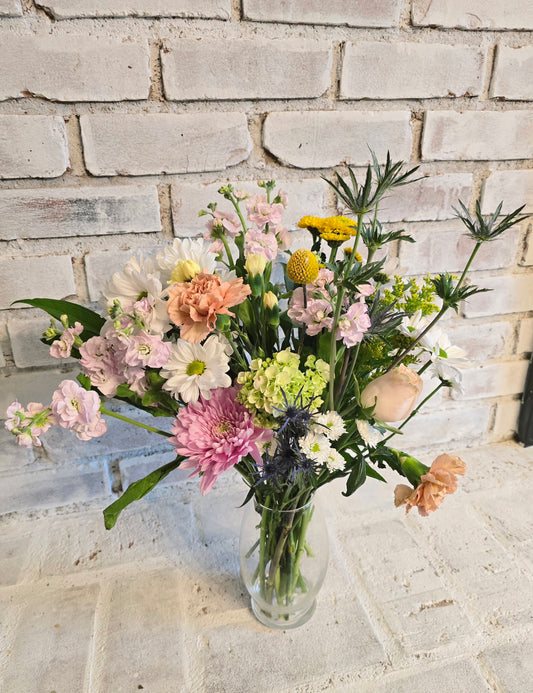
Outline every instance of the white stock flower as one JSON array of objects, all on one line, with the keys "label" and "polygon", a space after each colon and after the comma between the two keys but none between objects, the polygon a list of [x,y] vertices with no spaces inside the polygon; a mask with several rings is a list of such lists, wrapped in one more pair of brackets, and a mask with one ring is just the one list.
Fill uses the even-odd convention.
[{"label": "white stock flower", "polygon": [[331,440],[337,440],[340,436],[346,432],[345,424],[341,416],[336,411],[330,411],[321,414],[314,419],[313,431],[320,434],[326,435]]},{"label": "white stock flower", "polygon": [[171,245],[167,246],[163,251],[156,256],[156,260],[160,269],[162,280],[165,286],[170,281],[172,272],[178,266],[180,262],[193,262],[200,268],[200,272],[211,274],[215,272],[216,264],[215,256],[209,252],[210,244],[200,239],[180,239],[176,238]]},{"label": "white stock flower", "polygon": [[429,369],[429,370],[433,377],[437,377],[442,381],[446,381],[452,389],[464,395],[464,389],[462,385],[462,373],[455,367],[447,363],[442,359],[438,359],[433,362]]},{"label": "white stock flower", "polygon": [[231,379],[227,372],[229,368],[229,356],[226,352],[226,346],[217,335],[210,335],[203,344],[196,344],[183,339],[178,339],[177,343],[172,345],[172,350],[170,358],[161,372],[161,376],[168,380],[162,385],[163,389],[170,392],[177,400],[179,395],[184,402],[196,402],[201,394],[206,400],[211,398],[211,390],[221,387],[230,387]]},{"label": "white stock flower", "polygon": [[466,362],[466,352],[458,346],[452,345],[446,333],[439,329],[435,329],[427,333],[422,339],[420,343],[423,348],[430,353],[430,357],[431,361],[436,362],[445,360],[449,364],[455,364],[458,362]]},{"label": "white stock flower", "polygon": [[430,320],[427,316],[422,316],[422,310],[418,310],[409,317],[407,316],[403,318],[401,323],[398,328],[401,333],[414,339],[416,339],[429,324]]}]

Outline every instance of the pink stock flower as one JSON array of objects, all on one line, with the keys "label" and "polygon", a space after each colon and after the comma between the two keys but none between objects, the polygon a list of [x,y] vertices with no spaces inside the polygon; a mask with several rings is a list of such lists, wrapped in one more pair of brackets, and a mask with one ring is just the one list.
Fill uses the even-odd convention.
[{"label": "pink stock flower", "polygon": [[447,494],[454,493],[457,488],[457,475],[465,475],[466,465],[459,457],[442,454],[434,460],[428,472],[420,477],[421,482],[417,488],[413,490],[412,487],[402,484],[398,485],[395,490],[395,506],[406,504],[406,513],[413,507],[418,507],[419,515],[426,516],[437,509]]},{"label": "pink stock flower", "polygon": [[164,342],[159,335],[149,335],[144,331],[140,331],[138,334],[134,335],[128,340],[124,355],[124,360],[128,366],[138,366],[156,368],[164,367],[170,356],[171,348],[170,342]]},{"label": "pink stock flower", "polygon": [[290,234],[287,228],[280,224],[274,228],[274,233],[276,234],[279,250],[284,251],[290,247],[292,243],[292,239]]},{"label": "pink stock flower", "polygon": [[261,464],[261,455],[258,446],[272,438],[272,431],[254,426],[253,414],[236,399],[238,388],[231,387],[212,390],[210,400],[200,396],[198,401],[181,408],[171,430],[174,436],[168,440],[175,446],[175,452],[188,458],[179,466],[186,469],[194,469],[192,476],[202,473],[200,489],[204,496],[211,488],[220,474],[239,462],[244,456],[251,455],[257,463]]},{"label": "pink stock flower", "polygon": [[19,401],[14,401],[6,410],[7,419],[4,427],[16,436],[18,444],[28,448],[42,445],[39,436],[46,432],[55,421],[49,409],[45,408],[41,403],[30,402],[25,411]]},{"label": "pink stock flower", "polygon": [[211,240],[213,237],[212,233],[216,229],[222,227],[227,237],[234,238],[240,233],[240,219],[233,213],[230,212],[214,211],[214,217],[209,220],[206,225],[208,232],[204,234],[204,240]]},{"label": "pink stock flower", "polygon": [[252,196],[247,200],[246,205],[249,221],[262,230],[268,223],[276,226],[281,223],[284,208],[283,204],[278,203],[268,204],[266,194],[259,193]]},{"label": "pink stock flower", "polygon": [[70,357],[72,348],[74,345],[76,336],[80,335],[84,329],[82,324],[78,322],[75,322],[74,327],[70,327],[65,330],[64,331],[59,339],[54,341],[50,347],[50,355],[56,358],[66,358]]},{"label": "pink stock flower", "polygon": [[340,338],[347,347],[351,347],[362,341],[364,334],[371,326],[371,322],[367,312],[367,305],[363,302],[358,302],[351,305],[348,309],[345,314],[341,315],[338,325],[336,337],[339,341]]},{"label": "pink stock flower", "polygon": [[102,336],[96,336],[91,338],[80,347],[80,363],[82,368],[82,372],[90,378],[91,385],[98,388],[106,397],[112,397],[116,394],[116,390],[119,385],[125,381],[125,377],[119,371],[117,355],[122,349],[118,339],[107,339]]},{"label": "pink stock flower", "polygon": [[278,252],[278,240],[276,235],[272,230],[265,234],[263,231],[255,229],[250,229],[245,233],[246,249],[246,255],[255,254],[263,255],[268,261],[274,261]]},{"label": "pink stock flower", "polygon": [[104,434],[107,429],[105,422],[101,417],[100,410],[100,399],[97,393],[93,391],[88,391],[75,381],[71,380],[63,380],[59,385],[58,389],[54,392],[52,398],[51,409],[56,421],[59,426],[73,430],[79,439],[86,441],[93,437],[98,437]]}]

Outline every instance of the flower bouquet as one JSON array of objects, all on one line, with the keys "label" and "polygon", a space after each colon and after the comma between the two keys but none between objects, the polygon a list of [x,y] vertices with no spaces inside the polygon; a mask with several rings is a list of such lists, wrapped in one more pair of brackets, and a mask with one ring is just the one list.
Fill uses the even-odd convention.
[{"label": "flower bouquet", "polygon": [[[79,358],[82,374],[60,383],[49,405],[12,403],[8,409],[6,426],[23,446],[40,445],[40,437],[51,425],[71,429],[81,441],[105,434],[105,416],[117,417],[166,437],[177,457],[134,483],[104,511],[105,527],[112,529],[125,506],[143,497],[177,466],[199,476],[201,494],[207,494],[222,473],[235,468],[246,484],[251,525],[242,534],[241,568],[257,617],[266,624],[287,628],[309,619],[327,564],[327,550],[315,507],[315,491],[335,479],[346,478],[345,496],[350,496],[369,478],[385,481],[379,470],[389,466],[409,482],[395,487],[395,503],[428,515],[457,487],[457,476],[466,473],[463,460],[444,453],[429,466],[388,443],[440,388],[460,388],[460,371],[455,367],[465,353],[452,345],[436,324],[445,313],[482,289],[466,282],[467,271],[480,247],[523,219],[520,209],[501,217],[501,204],[492,216],[483,216],[478,204],[473,217],[462,202],[456,211],[472,241],[472,252],[460,277],[443,273],[418,280],[388,276],[385,247],[395,241],[414,242],[404,231],[386,230],[377,217],[382,198],[414,180],[416,171],[388,157],[383,165],[373,156],[363,181],[359,183],[353,169],[328,181],[344,209],[344,215],[325,218],[304,216],[297,225],[306,232],[306,246],[291,252],[291,233],[282,225],[287,198],[272,180],[259,182],[259,193],[250,196],[226,184],[218,190],[228,209],[213,203],[199,213],[208,219],[203,240],[177,240],[153,257],[131,259],[104,288],[105,316],[70,302],[38,298],[22,301],[45,310],[52,316],[51,327],[42,335],[53,356]],[[171,431],[143,424],[105,406],[106,398],[114,398],[159,417],[172,417]],[[435,388],[421,401],[423,371],[435,379]]]}]

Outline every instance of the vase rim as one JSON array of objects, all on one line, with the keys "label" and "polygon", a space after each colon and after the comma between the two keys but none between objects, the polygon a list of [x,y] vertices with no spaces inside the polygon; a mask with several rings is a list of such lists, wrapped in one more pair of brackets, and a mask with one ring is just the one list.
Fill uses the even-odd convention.
[{"label": "vase rim", "polygon": [[254,497],[254,504],[256,508],[260,508],[263,510],[272,511],[282,513],[297,512],[303,510],[317,502],[313,496],[308,502],[302,505],[295,508],[281,509],[274,507],[268,507],[264,505],[259,502]]}]

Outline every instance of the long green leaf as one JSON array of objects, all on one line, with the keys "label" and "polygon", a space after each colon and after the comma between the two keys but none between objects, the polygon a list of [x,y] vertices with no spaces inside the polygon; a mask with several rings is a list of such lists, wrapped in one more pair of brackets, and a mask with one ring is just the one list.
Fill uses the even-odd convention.
[{"label": "long green leaf", "polygon": [[353,494],[366,480],[366,464],[360,456],[355,462],[354,466],[347,480],[346,487],[346,491],[341,494],[347,497]]},{"label": "long green leaf", "polygon": [[83,306],[67,301],[53,299],[39,298],[34,299],[23,299],[15,301],[14,303],[25,303],[43,310],[58,320],[65,314],[68,315],[69,325],[73,326],[76,321],[80,322],[84,327],[85,338],[82,334],[82,340],[99,334],[101,329],[106,320],[93,311]]},{"label": "long green leaf", "polygon": [[104,515],[105,526],[108,530],[113,528],[122,510],[134,501],[139,500],[146,495],[161,481],[172,471],[180,465],[184,458],[179,455],[176,459],[155,470],[143,478],[130,484],[122,496],[102,511]]}]

